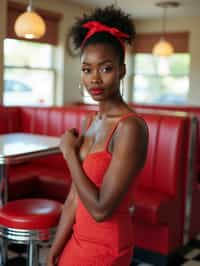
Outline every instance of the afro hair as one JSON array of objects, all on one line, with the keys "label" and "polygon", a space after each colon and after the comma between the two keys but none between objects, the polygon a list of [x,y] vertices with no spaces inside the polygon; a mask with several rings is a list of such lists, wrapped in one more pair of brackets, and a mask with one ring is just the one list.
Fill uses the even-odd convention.
[{"label": "afro hair", "polygon": [[97,21],[107,26],[116,28],[129,36],[130,38],[123,40],[128,43],[131,44],[134,39],[136,34],[134,25],[132,19],[129,14],[124,13],[121,9],[116,8],[112,5],[104,8],[97,8],[90,14],[84,14],[81,18],[77,18],[75,22],[70,31],[70,35],[74,43],[76,49],[82,48],[83,50],[87,45],[97,43],[106,43],[112,45],[119,53],[120,61],[124,61],[124,51],[119,41],[114,37],[110,34],[106,32],[99,32],[90,37],[84,44],[84,47],[81,46],[89,29],[83,28],[83,24],[90,21]]}]

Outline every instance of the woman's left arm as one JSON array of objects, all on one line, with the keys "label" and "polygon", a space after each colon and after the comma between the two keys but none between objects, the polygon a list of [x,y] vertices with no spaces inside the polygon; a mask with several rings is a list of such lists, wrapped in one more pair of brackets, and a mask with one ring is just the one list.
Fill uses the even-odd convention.
[{"label": "woman's left arm", "polygon": [[128,189],[130,184],[139,171],[143,167],[146,157],[148,139],[148,134],[147,129],[144,123],[141,119],[132,117],[120,122],[114,140],[114,147],[111,162],[104,176],[103,183],[99,189],[85,174],[76,151],[81,141],[79,137],[71,131],[66,132],[61,139],[61,149],[66,160],[69,168],[79,196],[85,207],[97,222],[101,222],[111,215],[122,199],[122,198]]}]

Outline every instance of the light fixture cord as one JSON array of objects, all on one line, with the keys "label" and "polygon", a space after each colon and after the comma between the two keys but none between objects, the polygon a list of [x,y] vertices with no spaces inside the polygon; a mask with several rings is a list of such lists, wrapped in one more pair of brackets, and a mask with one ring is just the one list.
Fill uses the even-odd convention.
[{"label": "light fixture cord", "polygon": [[167,12],[167,6],[164,6],[163,9],[163,13],[162,28],[163,34],[165,37],[166,31],[166,26]]},{"label": "light fixture cord", "polygon": [[29,0],[28,3],[27,11],[31,12],[32,10],[32,0]]},{"label": "light fixture cord", "polygon": [[114,0],[114,6],[117,7],[118,7],[118,1],[116,0]]}]

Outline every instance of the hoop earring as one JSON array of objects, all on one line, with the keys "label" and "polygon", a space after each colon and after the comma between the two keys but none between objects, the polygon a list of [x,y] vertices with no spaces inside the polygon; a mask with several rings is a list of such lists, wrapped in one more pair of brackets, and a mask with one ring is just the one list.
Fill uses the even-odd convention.
[{"label": "hoop earring", "polygon": [[84,88],[82,87],[81,83],[79,83],[78,87],[80,94],[83,99],[84,95],[84,91],[83,93]]},{"label": "hoop earring", "polygon": [[125,90],[124,83],[124,79],[121,79],[120,82],[120,94],[123,99],[124,93],[124,88]]},{"label": "hoop earring", "polygon": [[84,86],[82,86],[81,81],[78,86],[80,93],[81,97],[84,98],[90,98],[91,96],[87,93],[86,89],[84,94]]}]

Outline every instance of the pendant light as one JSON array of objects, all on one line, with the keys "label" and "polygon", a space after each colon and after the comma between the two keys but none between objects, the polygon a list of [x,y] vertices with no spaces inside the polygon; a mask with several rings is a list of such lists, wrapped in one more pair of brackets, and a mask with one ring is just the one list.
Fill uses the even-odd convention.
[{"label": "pendant light", "polygon": [[152,51],[154,55],[158,56],[162,56],[164,57],[172,55],[174,52],[174,48],[170,42],[166,40],[165,34],[166,32],[166,26],[167,12],[167,8],[170,7],[178,7],[180,4],[177,2],[171,1],[167,1],[165,2],[160,2],[155,5],[162,8],[163,8],[162,26],[162,36],[159,41],[155,44]]},{"label": "pendant light", "polygon": [[35,12],[32,8],[32,0],[29,0],[29,3],[26,12],[23,13],[17,17],[14,27],[16,35],[19,37],[21,37],[29,39],[38,39],[42,37],[45,33],[46,29],[46,25],[45,22],[41,16]]}]

